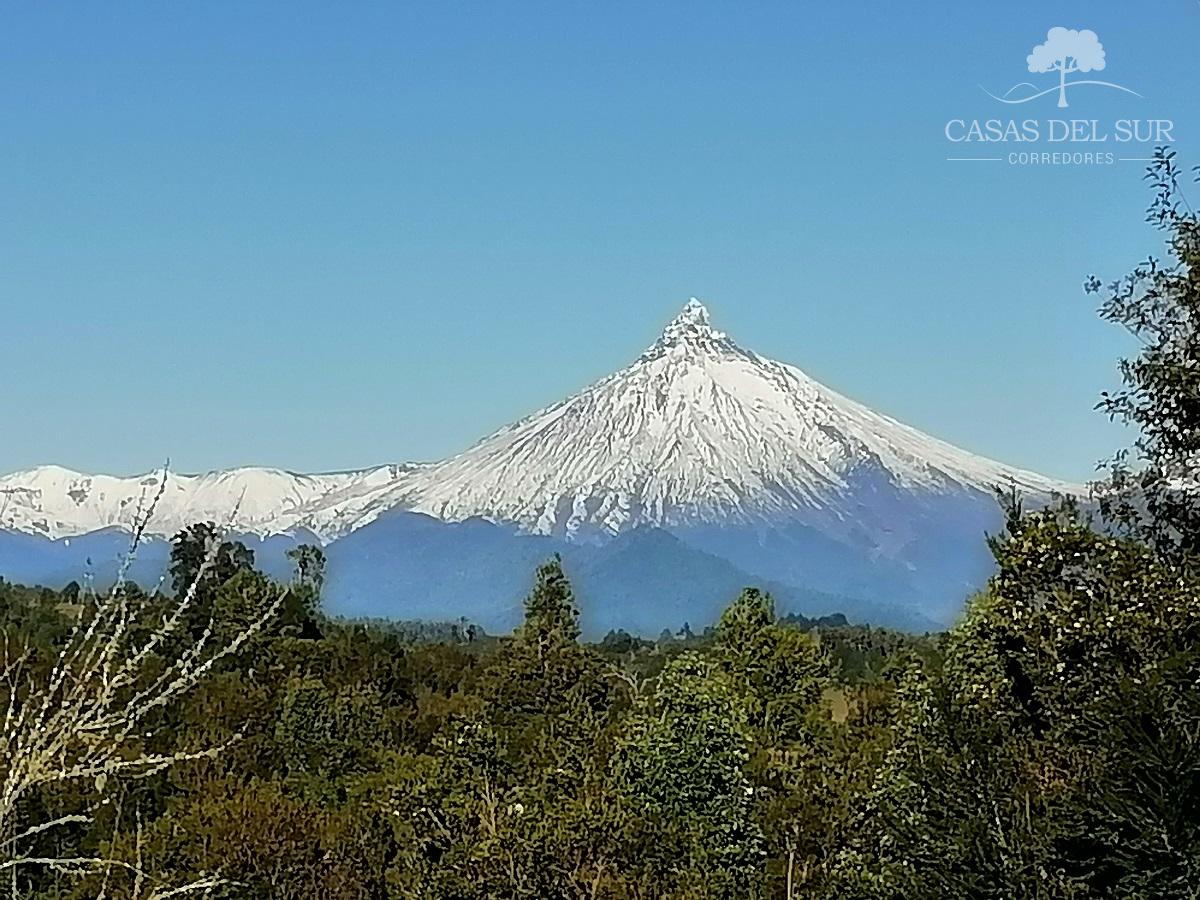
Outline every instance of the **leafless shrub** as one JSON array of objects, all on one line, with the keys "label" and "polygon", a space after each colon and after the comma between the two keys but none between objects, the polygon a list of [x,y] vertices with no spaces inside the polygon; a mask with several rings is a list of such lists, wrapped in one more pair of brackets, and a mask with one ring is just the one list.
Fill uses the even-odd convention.
[{"label": "leafless shrub", "polygon": [[[168,480],[165,467],[155,495],[142,501],[126,552],[113,587],[103,594],[90,590],[84,594],[67,637],[53,660],[37,660],[33,647],[4,635],[0,640],[0,885],[7,881],[15,898],[18,869],[40,866],[80,876],[100,875],[99,897],[105,897],[111,873],[122,870],[132,878],[134,896],[148,900],[186,895],[207,895],[224,882],[214,874],[180,886],[153,885],[141,866],[141,828],[138,824],[135,861],[93,857],[38,856],[25,851],[34,839],[56,829],[93,822],[99,810],[113,802],[123,781],[147,777],[184,761],[218,757],[228,744],[191,751],[150,752],[144,739],[151,736],[155,715],[195,687],[218,662],[236,653],[275,616],[285,597],[280,594],[232,639],[218,640],[212,623],[196,638],[183,627],[188,613],[196,604],[199,587],[216,560],[221,539],[209,540],[203,561],[188,587],[164,607],[161,592],[127,591],[129,571]],[[84,785],[78,809],[30,821],[30,801],[38,792],[69,784]],[[183,642],[183,649],[164,665],[162,652]]]}]

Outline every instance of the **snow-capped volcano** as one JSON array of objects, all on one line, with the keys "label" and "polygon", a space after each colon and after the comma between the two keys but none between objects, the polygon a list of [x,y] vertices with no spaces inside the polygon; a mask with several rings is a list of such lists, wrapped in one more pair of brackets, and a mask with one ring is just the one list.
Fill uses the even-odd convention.
[{"label": "snow-capped volcano", "polygon": [[[598,539],[640,526],[806,522],[826,528],[853,527],[880,489],[913,494],[992,493],[992,487],[1013,485],[1034,498],[1072,490],[1071,486],[965,452],[845,398],[792,366],[756,355],[711,326],[708,310],[693,298],[635,362],[572,396],[492,434],[460,454],[434,464],[385,466],[357,472],[307,475],[262,468],[245,468],[195,475],[171,475],[150,530],[165,535],[197,520],[228,522],[237,531],[264,535],[304,527],[328,540],[357,529],[391,508],[414,510],[451,522],[476,517],[511,523],[530,533]],[[128,528],[143,505],[157,492],[160,472],[122,479],[47,466],[0,477],[0,526],[57,538],[115,526]]]},{"label": "snow-capped volcano", "polygon": [[287,514],[287,520],[332,537],[359,528],[386,510],[401,507],[453,521],[477,516],[516,524],[530,533],[597,539],[643,525],[673,527],[700,524],[776,524],[793,520],[845,531],[880,491],[922,494],[983,493],[991,500],[993,487],[1012,485],[1035,498],[1070,489],[1067,485],[963,451],[871,410],[827,388],[798,369],[745,350],[711,325],[707,309],[694,298],[633,364],[567,398],[489,436],[456,457],[406,473],[392,482],[322,497]]},{"label": "snow-capped volcano", "polygon": [[[358,472],[305,475],[270,469],[243,469],[169,478],[148,532],[163,538],[196,521],[216,521],[256,541],[261,563],[287,573],[286,545],[315,536],[326,542],[331,566],[325,597],[338,613],[454,617],[467,612],[490,627],[508,627],[532,565],[550,553],[560,552],[579,575],[597,625],[655,630],[712,615],[739,584],[759,583],[778,593],[785,606],[812,614],[843,611],[858,619],[913,628],[949,622],[992,569],[983,534],[1001,526],[994,488],[1013,486],[1033,502],[1080,489],[966,452],[850,400],[789,365],[758,356],[712,326],[705,306],[693,299],[631,365],[439,462],[378,467]],[[128,478],[88,475],[50,466],[0,478],[0,574],[34,583],[66,582],[93,558],[113,559],[120,551],[104,528],[128,528],[161,485],[159,472]]]}]

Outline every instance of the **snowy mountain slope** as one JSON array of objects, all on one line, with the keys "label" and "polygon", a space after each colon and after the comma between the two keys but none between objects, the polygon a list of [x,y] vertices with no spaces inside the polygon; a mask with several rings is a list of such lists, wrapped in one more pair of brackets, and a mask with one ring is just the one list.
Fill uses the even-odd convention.
[{"label": "snowy mountain slope", "polygon": [[895,509],[871,510],[871,494],[926,496],[971,493],[991,497],[993,486],[1013,485],[1032,498],[1072,490],[1072,486],[968,453],[878,413],[823,386],[798,369],[745,350],[711,326],[706,308],[694,299],[633,364],[566,399],[497,432],[458,455],[379,486],[342,490],[332,502],[322,496],[287,517],[331,538],[355,530],[388,509],[405,507],[451,521],[477,516],[515,523],[528,532],[578,539],[602,539],[632,527],[803,522],[839,532],[852,531],[865,516],[893,515]]},{"label": "snowy mountain slope", "polygon": [[[243,468],[196,475],[168,474],[166,487],[148,531],[156,535],[170,535],[185,526],[201,520],[230,524],[234,530],[259,534],[273,534],[282,514],[350,485],[371,485],[390,481],[402,467],[382,467],[365,472],[306,475],[265,468]],[[84,474],[57,466],[45,466],[0,477],[0,527],[44,536],[53,539],[84,534],[111,527],[128,529],[158,491],[162,474],[161,470],[131,477]]]}]

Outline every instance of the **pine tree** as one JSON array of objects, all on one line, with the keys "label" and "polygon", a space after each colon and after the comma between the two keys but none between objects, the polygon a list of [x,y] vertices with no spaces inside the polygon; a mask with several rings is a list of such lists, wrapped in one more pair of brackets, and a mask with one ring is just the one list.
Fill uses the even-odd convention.
[{"label": "pine tree", "polygon": [[519,639],[534,644],[542,650],[575,642],[580,638],[579,612],[575,604],[572,588],[562,568],[560,556],[556,555],[537,569],[534,588],[525,601],[525,621],[518,634]]}]

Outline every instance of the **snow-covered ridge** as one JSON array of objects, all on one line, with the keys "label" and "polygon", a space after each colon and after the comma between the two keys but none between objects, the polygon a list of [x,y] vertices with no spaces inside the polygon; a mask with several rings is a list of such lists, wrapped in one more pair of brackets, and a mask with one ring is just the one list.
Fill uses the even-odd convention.
[{"label": "snow-covered ridge", "polygon": [[[360,472],[308,475],[258,468],[171,477],[151,530],[164,535],[197,520],[227,521],[236,508],[232,528],[261,535],[304,527],[329,540],[359,528],[389,509],[410,509],[453,521],[477,516],[514,523],[530,532],[599,539],[636,526],[802,522],[824,528],[852,526],[878,497],[990,493],[994,486],[1010,486],[1035,497],[1079,491],[1076,487],[966,452],[878,413],[827,388],[795,367],[758,356],[711,326],[706,308],[694,298],[630,366],[481,440],[463,453],[433,464],[380,467]],[[60,537],[132,523],[142,498],[157,490],[157,473],[129,478],[85,475],[53,466],[0,477],[0,526]]]},{"label": "snow-covered ridge", "polygon": [[[411,467],[385,466],[363,472],[302,474],[271,468],[248,467],[197,474],[168,473],[165,487],[148,530],[151,534],[169,535],[190,524],[203,520],[229,525],[234,530],[265,535],[277,531],[276,524],[286,513],[352,484],[366,485],[392,480]],[[158,494],[163,473],[162,469],[128,477],[82,473],[50,464],[0,477],[0,527],[56,538],[73,536],[112,527],[129,529]]]}]

